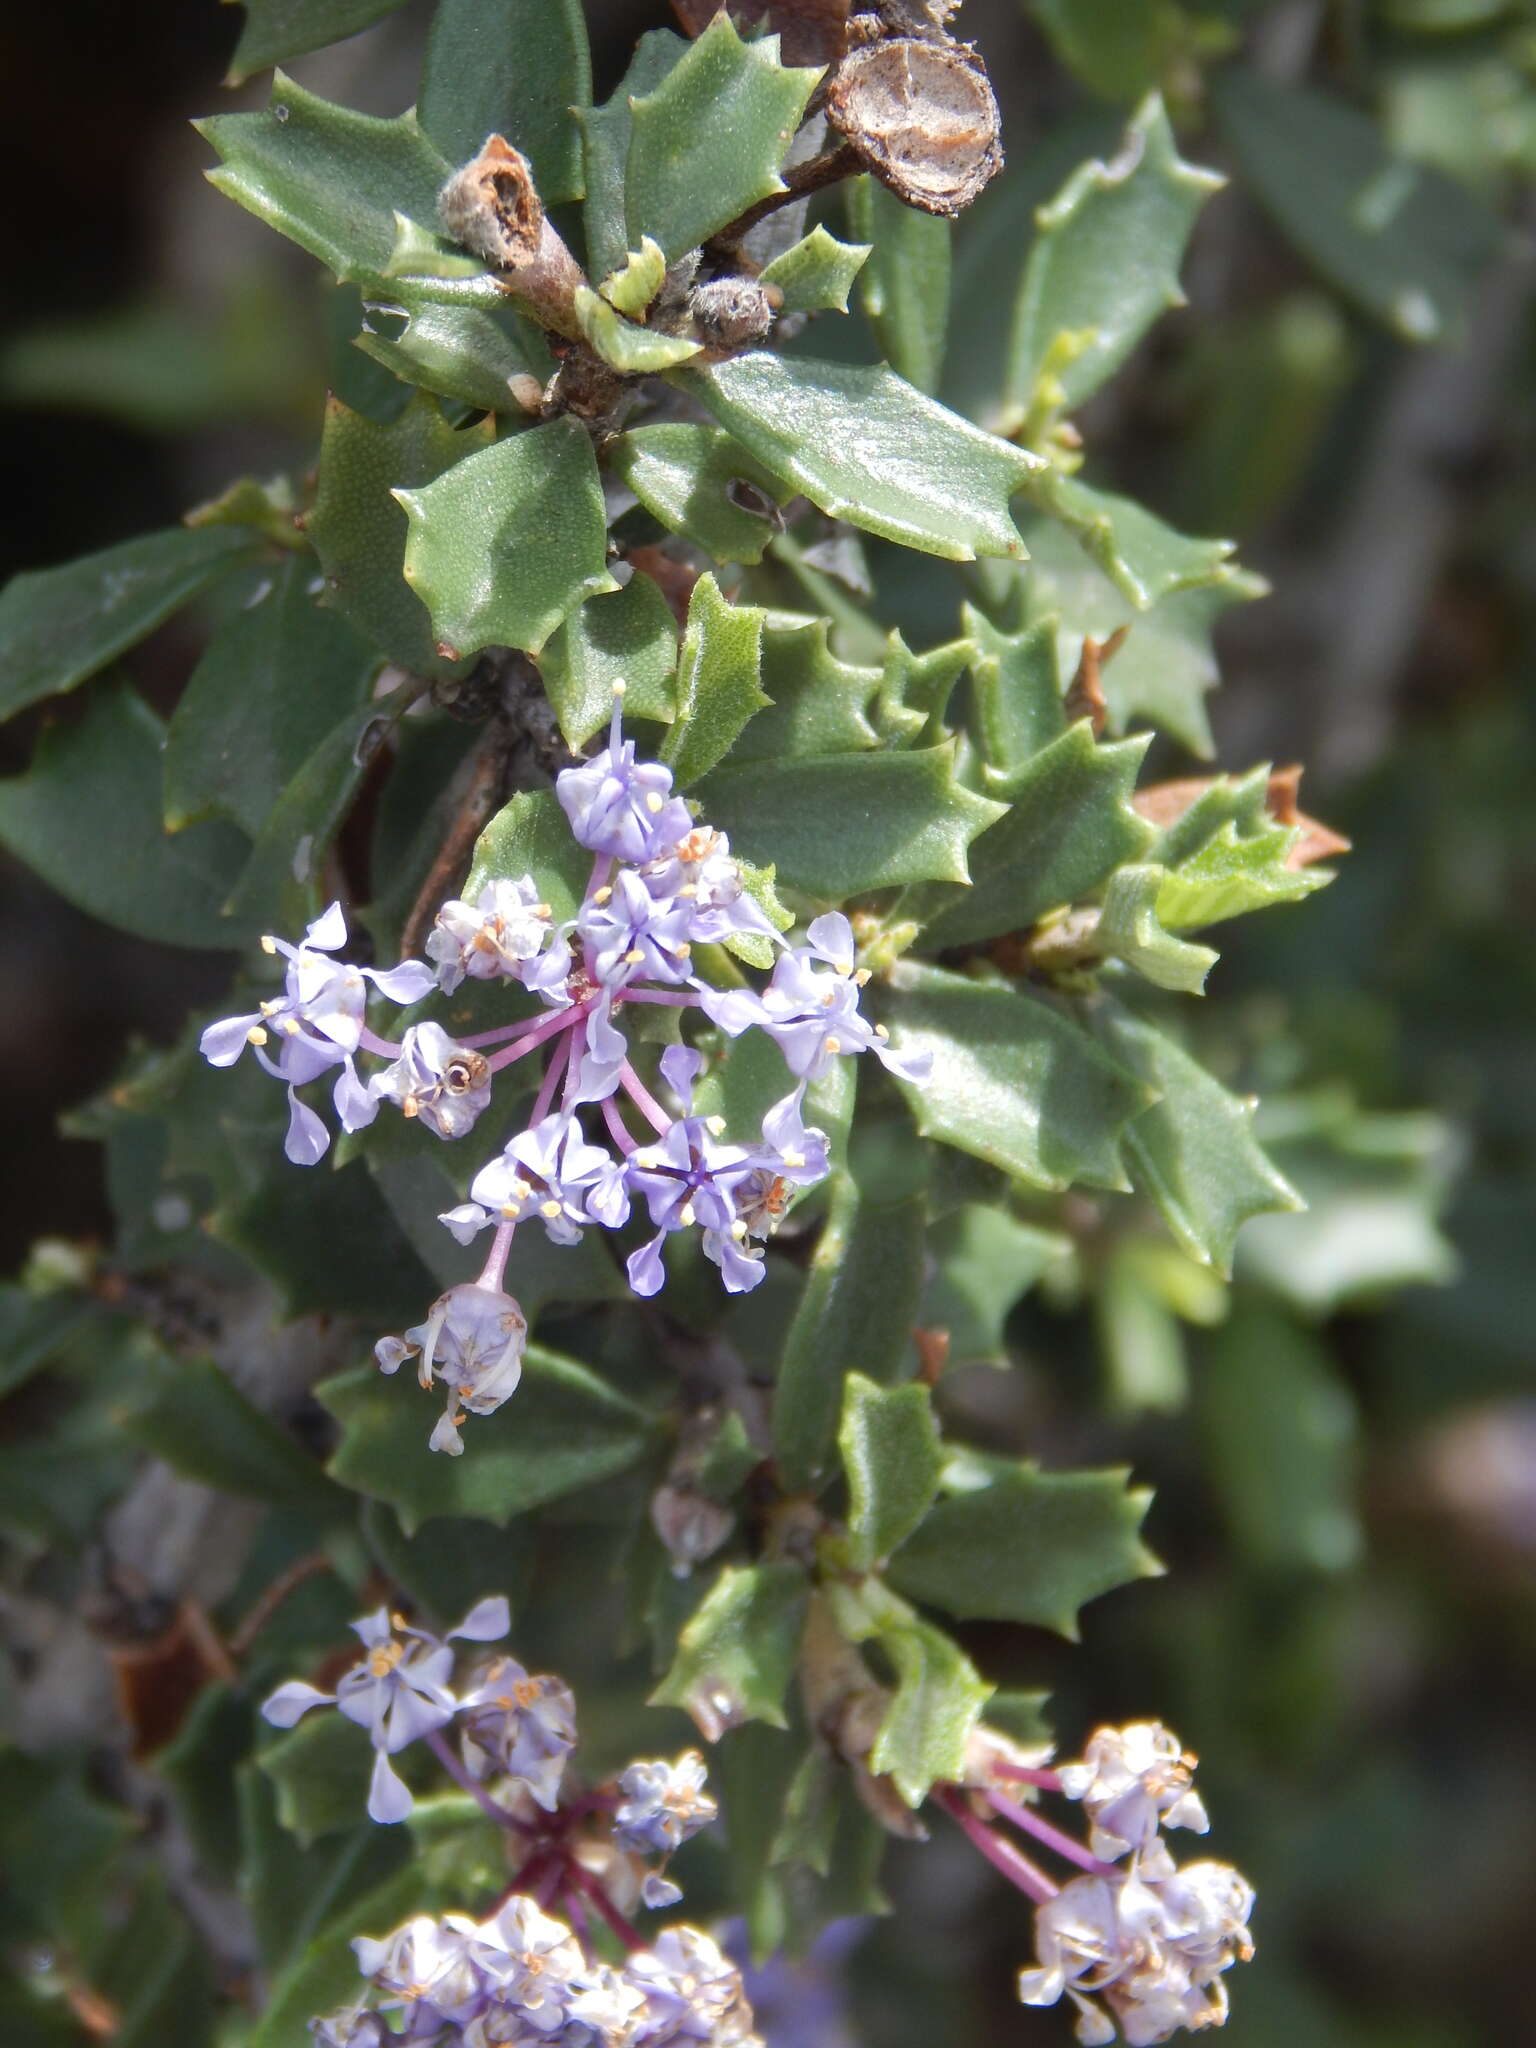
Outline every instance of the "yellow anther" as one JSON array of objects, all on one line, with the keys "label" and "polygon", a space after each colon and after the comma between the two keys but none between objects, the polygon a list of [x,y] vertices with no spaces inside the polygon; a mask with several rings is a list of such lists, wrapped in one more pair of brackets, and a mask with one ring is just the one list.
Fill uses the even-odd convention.
[{"label": "yellow anther", "polygon": [[805,1164],[805,1155],[798,1152],[785,1152],[782,1156],[785,1164],[793,1170],[797,1170],[803,1168]]},{"label": "yellow anther", "polygon": [[698,895],[698,886],[691,883],[683,886],[677,892],[678,898],[691,900]]},{"label": "yellow anther", "polygon": [[882,1024],[877,1023],[874,1027],[874,1035],[883,1041],[889,1039],[889,1032],[887,1027]]},{"label": "yellow anther", "polygon": [[542,902],[534,905],[534,914],[546,919],[552,915],[552,906],[547,902]]},{"label": "yellow anther", "polygon": [[721,1115],[717,1114],[706,1118],[706,1129],[713,1135],[718,1137],[723,1133],[726,1127],[726,1119]]},{"label": "yellow anther", "polygon": [[643,950],[637,947],[627,951],[623,957],[626,964],[640,964],[644,958]]},{"label": "yellow anther", "polygon": [[519,1177],[512,1182],[512,1193],[521,1200],[525,1200],[534,1192],[531,1185],[525,1178]]},{"label": "yellow anther", "polygon": [[738,1242],[744,1241],[747,1235],[746,1224],[739,1218],[732,1223],[730,1234],[733,1239]]},{"label": "yellow anther", "polygon": [[682,1226],[689,1227],[695,1222],[696,1218],[694,1206],[691,1201],[684,1204],[679,1213],[679,1221]]},{"label": "yellow anther", "polygon": [[282,1018],[279,1028],[288,1036],[297,1035],[301,1028],[299,1021],[291,1017]]},{"label": "yellow anther", "polygon": [[861,988],[867,985],[871,978],[871,970],[867,968],[860,968],[854,973],[853,978],[857,986]]},{"label": "yellow anther", "polygon": [[403,1099],[401,1106],[402,1114],[407,1118],[415,1118],[419,1113],[419,1101],[413,1094]]},{"label": "yellow anther", "polygon": [[647,809],[654,815],[660,812],[664,806],[664,800],[658,792],[653,791],[647,793],[645,800]]},{"label": "yellow anther", "polygon": [[270,955],[277,953],[277,940],[271,935],[262,935],[260,942],[263,951]]},{"label": "yellow anther", "polygon": [[842,1051],[841,1041],[834,1035],[830,1034],[824,1039],[824,1050],[830,1054],[836,1055]]},{"label": "yellow anther", "polygon": [[561,1203],[552,1198],[544,1201],[540,1206],[540,1213],[550,1219],[558,1217],[561,1213]]},{"label": "yellow anther", "polygon": [[259,1025],[253,1025],[247,1030],[246,1038],[248,1043],[257,1046],[265,1044],[268,1036],[267,1032]]},{"label": "yellow anther", "polygon": [[624,697],[628,686],[622,678],[615,678],[611,685],[612,694],[617,698]]},{"label": "yellow anther", "polygon": [[680,960],[687,959],[691,954],[691,943],[683,942],[670,949],[674,957]]},{"label": "yellow anther", "polygon": [[600,905],[606,904],[612,897],[613,891],[611,886],[605,885],[594,892],[590,900],[595,904]]},{"label": "yellow anther", "polygon": [[270,999],[260,1004],[260,1010],[262,1015],[269,1018],[283,1008],[282,999]]}]

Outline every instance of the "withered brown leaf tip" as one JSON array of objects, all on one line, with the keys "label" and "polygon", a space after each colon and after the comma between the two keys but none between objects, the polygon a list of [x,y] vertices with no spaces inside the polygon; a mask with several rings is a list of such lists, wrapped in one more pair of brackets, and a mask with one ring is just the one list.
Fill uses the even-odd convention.
[{"label": "withered brown leaf tip", "polygon": [[971,47],[946,39],[895,38],[871,42],[853,50],[835,72],[827,88],[826,115],[873,173],[906,204],[930,213],[952,218],[970,204],[1002,166],[997,103],[982,63]]},{"label": "withered brown leaf tip", "polygon": [[527,158],[496,133],[488,137],[478,155],[455,174],[439,195],[441,223],[450,236],[492,264],[508,268],[525,261],[538,250],[544,212],[536,190]]}]

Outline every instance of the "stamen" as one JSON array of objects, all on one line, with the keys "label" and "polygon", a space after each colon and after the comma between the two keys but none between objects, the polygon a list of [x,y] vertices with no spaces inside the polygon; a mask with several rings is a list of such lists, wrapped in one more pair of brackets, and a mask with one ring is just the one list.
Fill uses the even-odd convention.
[{"label": "stamen", "polygon": [[594,904],[601,906],[611,900],[613,893],[612,885],[605,885],[594,892],[589,900]]},{"label": "stamen", "polygon": [[562,1206],[560,1202],[554,1199],[549,1199],[540,1204],[540,1213],[550,1219],[558,1217],[562,1212]]},{"label": "stamen", "polygon": [[723,1134],[726,1128],[726,1120],[722,1115],[716,1114],[705,1119],[705,1128],[713,1135],[717,1137]]},{"label": "stamen", "polygon": [[834,1034],[829,1034],[824,1041],[824,1051],[834,1055],[839,1054],[842,1050],[842,1043]]},{"label": "stamen", "polygon": [[805,1155],[797,1151],[793,1152],[786,1151],[782,1155],[785,1164],[795,1171],[803,1168],[806,1162]]},{"label": "stamen", "polygon": [[876,1023],[873,1028],[875,1036],[883,1041],[889,1039],[889,1032],[887,1027],[882,1024]]},{"label": "stamen", "polygon": [[861,988],[867,985],[871,978],[871,970],[867,968],[859,968],[852,977],[856,985]]},{"label": "stamen", "polygon": [[624,962],[631,965],[640,964],[644,958],[644,954],[641,948],[635,947],[626,952],[623,956]]},{"label": "stamen", "polygon": [[419,1101],[413,1094],[403,1099],[401,1106],[402,1114],[407,1118],[415,1118],[419,1113]]},{"label": "stamen", "polygon": [[693,1203],[690,1201],[685,1203],[679,1213],[679,1223],[685,1227],[689,1227],[693,1225],[696,1219],[696,1215]]},{"label": "stamen", "polygon": [[262,950],[271,956],[277,952],[277,940],[271,935],[262,935],[260,942]]},{"label": "stamen", "polygon": [[658,792],[652,791],[646,794],[645,801],[647,809],[654,815],[659,813],[664,807],[664,800]]},{"label": "stamen", "polygon": [[248,1030],[246,1036],[247,1042],[257,1046],[265,1044],[268,1038],[267,1032],[260,1025],[253,1025]]}]

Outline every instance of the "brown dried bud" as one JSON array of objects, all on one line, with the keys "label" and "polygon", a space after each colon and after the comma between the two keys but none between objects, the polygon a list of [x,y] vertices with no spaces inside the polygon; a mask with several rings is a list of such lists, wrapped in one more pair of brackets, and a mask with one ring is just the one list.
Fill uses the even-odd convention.
[{"label": "brown dried bud", "polygon": [[724,350],[740,349],[765,339],[784,296],[778,288],[748,277],[736,276],[716,279],[694,287],[688,295],[688,310],[702,341],[709,347]]},{"label": "brown dried bud", "polygon": [[951,218],[970,205],[1003,164],[998,106],[981,60],[970,46],[944,39],[897,38],[866,43],[850,52],[827,86],[826,116],[871,172],[905,203],[929,213]]},{"label": "brown dried bud", "polygon": [[663,1483],[652,1496],[650,1510],[652,1526],[666,1550],[675,1576],[687,1577],[693,1567],[718,1551],[735,1529],[735,1517],[732,1511],[685,1484]]},{"label": "brown dried bud", "polygon": [[527,159],[498,134],[489,135],[477,156],[453,175],[439,194],[439,212],[444,231],[502,273],[509,289],[543,325],[576,340],[582,333],[574,309],[576,288],[585,282],[581,268],[545,215]]}]

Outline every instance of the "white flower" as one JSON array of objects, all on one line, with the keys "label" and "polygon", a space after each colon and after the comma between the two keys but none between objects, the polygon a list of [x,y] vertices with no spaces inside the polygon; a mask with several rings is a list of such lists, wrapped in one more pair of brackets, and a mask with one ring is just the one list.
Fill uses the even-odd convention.
[{"label": "white flower", "polygon": [[516,880],[495,880],[484,886],[474,904],[455,898],[442,904],[424,950],[436,966],[438,982],[445,992],[452,993],[466,976],[476,979],[522,979],[524,965],[538,956],[550,934],[550,905],[540,900],[538,887],[529,875]]},{"label": "white flower", "polygon": [[451,1140],[465,1135],[490,1101],[492,1080],[489,1062],[482,1053],[454,1041],[440,1025],[429,1022],[407,1028],[398,1058],[368,1083],[368,1093],[374,1098],[395,1101],[407,1117],[417,1117],[438,1136]]},{"label": "white flower", "polygon": [[1139,1722],[1120,1728],[1100,1727],[1087,1744],[1082,1762],[1061,1766],[1059,1773],[1063,1794],[1082,1803],[1091,1820],[1090,1846],[1095,1854],[1112,1860],[1128,1851],[1152,1850],[1160,1826],[1185,1827],[1199,1833],[1207,1832],[1208,1818],[1199,1796],[1191,1789],[1196,1757],[1183,1750],[1178,1738],[1158,1722]]}]

